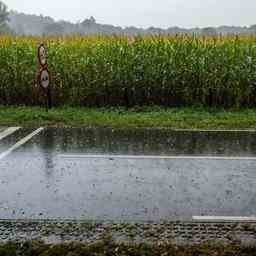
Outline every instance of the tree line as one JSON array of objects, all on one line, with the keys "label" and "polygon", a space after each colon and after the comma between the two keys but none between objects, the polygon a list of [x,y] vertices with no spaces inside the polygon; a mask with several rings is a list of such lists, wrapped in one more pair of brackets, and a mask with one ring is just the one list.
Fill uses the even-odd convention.
[{"label": "tree line", "polygon": [[215,35],[222,34],[220,35],[235,34],[256,34],[256,25],[240,27],[238,26],[227,26],[185,29],[177,27],[170,27],[166,29],[151,27],[145,29],[133,27],[123,27],[97,23],[94,17],[87,18],[80,22],[74,23],[66,21],[55,21],[53,18],[40,15],[30,15],[13,11],[8,12],[8,7],[0,0],[0,34],[27,35],[41,36],[44,35],[68,35],[72,34],[87,35],[93,34],[114,35],[165,35],[186,34],[207,35]]}]

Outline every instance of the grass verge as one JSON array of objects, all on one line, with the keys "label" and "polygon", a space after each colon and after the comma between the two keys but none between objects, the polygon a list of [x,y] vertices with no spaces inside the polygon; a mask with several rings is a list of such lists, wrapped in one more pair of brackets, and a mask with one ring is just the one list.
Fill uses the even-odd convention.
[{"label": "grass verge", "polygon": [[56,245],[48,245],[38,242],[34,242],[6,244],[0,246],[0,256],[14,256],[12,255],[26,256],[80,256],[84,255],[89,256],[102,255],[100,256],[109,255],[113,256],[124,255],[137,256],[144,255],[151,256],[161,255],[190,256],[194,255],[215,256],[235,256],[239,255],[248,256],[256,255],[256,246],[250,246],[244,247],[240,245],[213,245],[208,244],[193,246],[176,246],[167,243],[154,245],[144,244],[117,244],[110,241],[103,241],[91,245],[72,243],[68,243]]},{"label": "grass verge", "polygon": [[39,126],[69,126],[78,127],[82,126],[93,127],[133,128],[160,128],[183,129],[256,129],[256,109],[231,110],[196,108],[173,108],[165,109],[157,107],[136,107],[128,110],[124,108],[103,108],[97,109],[70,107],[55,108],[47,112],[44,108],[34,107],[10,107],[0,106],[0,126],[10,126],[17,125],[26,127]]}]

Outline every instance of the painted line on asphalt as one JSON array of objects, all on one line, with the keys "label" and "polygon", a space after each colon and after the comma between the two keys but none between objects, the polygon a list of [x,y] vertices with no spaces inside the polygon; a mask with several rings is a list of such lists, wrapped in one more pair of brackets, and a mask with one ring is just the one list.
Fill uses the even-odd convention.
[{"label": "painted line on asphalt", "polygon": [[207,134],[207,132],[214,133],[219,132],[223,132],[240,133],[244,133],[242,132],[251,133],[256,133],[256,129],[171,129],[169,130],[180,132],[204,132],[202,133],[206,132]]},{"label": "painted line on asphalt", "polygon": [[183,128],[185,129],[179,128],[161,127],[153,127],[151,128],[135,128],[138,130],[144,129],[145,130],[161,130],[168,131],[173,132],[171,131],[178,132],[203,132],[201,133],[207,132],[205,133],[209,132],[211,133],[222,132],[241,133],[245,132],[252,133],[256,133],[256,129],[252,128],[244,129],[203,129],[197,128],[199,129]]},{"label": "painted line on asphalt", "polygon": [[8,136],[12,134],[21,128],[19,127],[11,127],[6,129],[0,133],[0,141]]},{"label": "painted line on asphalt", "polygon": [[44,128],[43,129],[42,127],[38,129],[28,135],[19,141],[6,151],[0,154],[0,160],[1,160],[7,156],[15,150],[17,149],[26,143],[35,136],[41,132]]},{"label": "painted line on asphalt", "polygon": [[94,155],[86,154],[78,155],[80,154],[75,155],[69,154],[60,154],[57,156],[61,158],[72,159],[101,159],[128,159],[141,160],[145,159],[154,160],[174,160],[178,159],[185,160],[218,160],[247,161],[256,161],[256,157],[235,157],[215,156],[163,156],[143,155]]},{"label": "painted line on asphalt", "polygon": [[241,222],[245,221],[250,222],[256,222],[256,216],[254,217],[250,217],[234,216],[193,216],[192,219],[196,221],[228,221],[237,221]]}]

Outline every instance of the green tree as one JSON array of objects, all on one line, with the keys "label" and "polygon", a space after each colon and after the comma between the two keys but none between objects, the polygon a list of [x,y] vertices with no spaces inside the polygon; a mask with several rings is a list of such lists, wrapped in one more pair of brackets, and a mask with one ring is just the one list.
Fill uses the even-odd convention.
[{"label": "green tree", "polygon": [[89,19],[85,19],[81,24],[83,25],[81,26],[88,26],[96,24],[96,20],[92,15]]},{"label": "green tree", "polygon": [[1,1],[0,2],[0,23],[1,25],[7,22],[8,20],[9,13],[8,10],[7,6]]},{"label": "green tree", "polygon": [[256,33],[256,24],[250,26],[250,30],[254,33]]},{"label": "green tree", "polygon": [[216,36],[218,34],[216,29],[212,27],[205,27],[207,28],[203,28],[201,31],[202,35],[211,36]]},{"label": "green tree", "polygon": [[65,31],[63,25],[58,23],[51,23],[53,24],[49,24],[44,27],[43,32],[44,35],[63,35]]},{"label": "green tree", "polygon": [[1,1],[0,2],[0,35],[3,34],[12,34],[12,32],[10,28],[7,23],[9,19],[9,14],[7,6]]},{"label": "green tree", "polygon": [[4,24],[0,24],[0,35],[13,35],[14,33],[6,23],[2,23]]}]

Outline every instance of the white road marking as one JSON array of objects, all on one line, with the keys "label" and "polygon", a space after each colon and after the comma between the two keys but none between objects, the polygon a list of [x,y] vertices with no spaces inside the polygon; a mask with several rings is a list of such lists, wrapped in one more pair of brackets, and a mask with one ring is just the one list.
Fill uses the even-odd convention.
[{"label": "white road marking", "polygon": [[209,132],[211,133],[222,132],[241,133],[245,133],[243,132],[250,133],[256,133],[256,129],[228,129],[230,130],[222,129],[213,129],[215,130],[211,129],[173,129],[173,131],[182,132],[200,132],[205,133]]},{"label": "white road marking", "polygon": [[4,130],[5,131],[0,132],[0,140],[4,139],[5,138],[10,135],[16,131],[20,129],[20,127],[11,127]]},{"label": "white road marking", "polygon": [[128,159],[141,160],[145,159],[154,160],[173,160],[177,159],[186,160],[229,160],[235,161],[233,160],[242,161],[256,161],[256,157],[235,157],[215,156],[164,156],[144,155],[95,155],[85,154],[81,155],[63,154],[59,154],[58,157],[62,158],[73,159],[77,158],[92,159],[94,158],[99,159]]},{"label": "white road marking", "polygon": [[0,160],[1,160],[7,156],[15,150],[18,149],[18,148],[26,143],[32,138],[36,135],[40,133],[44,128],[41,127],[25,137],[18,142],[6,151],[0,154]]},{"label": "white road marking", "polygon": [[256,215],[255,217],[251,217],[231,216],[193,216],[192,219],[198,221],[239,221],[256,222]]}]

